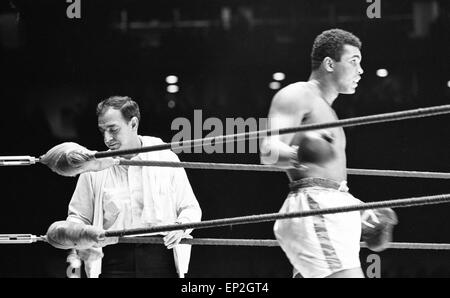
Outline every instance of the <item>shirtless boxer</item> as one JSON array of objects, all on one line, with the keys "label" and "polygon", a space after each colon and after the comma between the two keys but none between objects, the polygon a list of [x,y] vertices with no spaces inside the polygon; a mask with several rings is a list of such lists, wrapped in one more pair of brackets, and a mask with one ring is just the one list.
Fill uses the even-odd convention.
[{"label": "shirtless boxer", "polygon": [[[277,220],[274,226],[275,235],[294,268],[294,274],[303,277],[364,277],[360,264],[359,255],[361,234],[372,250],[381,251],[391,239],[392,224],[396,224],[395,213],[390,209],[364,211],[362,218],[360,212],[351,212],[300,218]],[[362,203],[349,193],[346,185],[347,175],[346,155],[345,150],[346,140],[343,128],[331,128],[331,129],[268,137],[263,140],[261,147],[261,162],[285,168],[290,181],[290,192],[279,212],[288,212],[335,207]],[[349,32],[339,29],[331,29],[323,32],[315,39],[311,55],[312,71],[308,81],[294,83],[282,89],[274,96],[269,113],[270,130],[307,124],[336,121],[338,119],[331,105],[339,94],[354,94],[363,73],[361,65],[361,42],[356,36]]]}]

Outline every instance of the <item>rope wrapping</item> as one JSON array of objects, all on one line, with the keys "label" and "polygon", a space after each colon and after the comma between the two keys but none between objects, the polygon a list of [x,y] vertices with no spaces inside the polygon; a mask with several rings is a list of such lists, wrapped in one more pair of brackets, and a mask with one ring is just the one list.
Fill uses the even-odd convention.
[{"label": "rope wrapping", "polygon": [[105,237],[118,237],[122,236],[172,231],[177,230],[194,229],[207,228],[240,224],[244,224],[264,222],[297,217],[303,217],[328,214],[340,213],[372,209],[387,208],[397,208],[417,206],[434,204],[447,203],[450,201],[450,194],[444,194],[442,195],[428,196],[412,198],[391,200],[385,201],[366,203],[354,205],[330,208],[317,209],[305,211],[286,213],[275,213],[254,215],[230,218],[212,220],[180,224],[163,225],[145,228],[106,231]]}]

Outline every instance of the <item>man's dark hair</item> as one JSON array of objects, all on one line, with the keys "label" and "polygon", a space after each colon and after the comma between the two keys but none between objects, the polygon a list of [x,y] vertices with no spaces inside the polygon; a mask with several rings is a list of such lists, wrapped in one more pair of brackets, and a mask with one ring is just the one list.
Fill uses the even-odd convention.
[{"label": "man's dark hair", "polygon": [[133,100],[129,97],[125,96],[111,96],[98,104],[96,111],[97,117],[103,114],[110,108],[114,108],[112,109],[120,110],[123,117],[128,123],[133,117],[137,117],[140,122],[140,113],[138,104]]},{"label": "man's dark hair", "polygon": [[322,62],[325,57],[330,57],[336,61],[340,61],[344,45],[351,45],[361,49],[362,44],[358,37],[351,33],[347,31],[340,29],[331,29],[323,32],[317,36],[313,44],[311,55],[312,70],[316,70],[320,66]]}]

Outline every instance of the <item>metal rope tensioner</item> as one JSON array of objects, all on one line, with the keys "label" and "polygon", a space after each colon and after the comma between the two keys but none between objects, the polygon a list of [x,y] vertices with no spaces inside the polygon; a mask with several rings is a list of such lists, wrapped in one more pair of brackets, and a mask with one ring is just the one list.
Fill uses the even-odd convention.
[{"label": "metal rope tensioner", "polygon": [[30,234],[0,234],[0,244],[28,244],[40,241],[45,242],[47,242],[46,237],[47,236],[38,236]]}]

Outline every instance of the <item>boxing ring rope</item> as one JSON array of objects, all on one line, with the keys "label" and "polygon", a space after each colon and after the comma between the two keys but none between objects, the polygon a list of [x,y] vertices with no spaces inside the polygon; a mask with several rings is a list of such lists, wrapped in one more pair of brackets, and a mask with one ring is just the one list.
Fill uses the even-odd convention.
[{"label": "boxing ring rope", "polygon": [[[280,246],[277,240],[271,239],[232,239],[210,238],[199,238],[193,239],[185,238],[181,240],[180,244],[198,245],[217,246],[240,246],[263,247],[278,247]],[[429,250],[450,250],[450,244],[444,243],[422,243],[400,242],[391,242],[386,249],[406,249]],[[147,237],[119,237],[119,243],[129,243],[152,244],[163,244],[164,242],[163,238],[151,237]],[[366,243],[360,242],[361,248],[367,248]]]},{"label": "boxing ring rope", "polygon": [[[330,122],[310,124],[280,129],[270,129],[211,137],[175,142],[167,143],[151,146],[145,146],[138,148],[127,149],[97,152],[99,151],[93,151],[92,158],[96,158],[113,157],[161,150],[191,148],[207,145],[220,144],[261,138],[262,137],[278,135],[322,129],[336,127],[344,127],[379,123],[432,116],[446,114],[450,113],[450,105],[432,106],[431,107],[381,114],[344,119]],[[24,155],[26,156],[0,156],[0,166],[11,166],[30,165],[38,163],[46,163],[43,159],[45,155],[38,158]]]},{"label": "boxing ring rope", "polygon": [[[278,247],[280,246],[277,240],[273,239],[234,239],[212,238],[197,238],[193,239],[185,238],[180,241],[180,244],[211,246],[230,246],[253,247]],[[446,243],[422,243],[400,242],[391,242],[386,249],[437,250],[450,250],[450,244]],[[0,234],[0,244],[29,244],[40,241],[46,241],[44,236],[37,236],[30,234]],[[127,236],[125,237],[119,237],[118,243],[139,244],[164,244],[164,240],[160,237],[146,237],[148,236],[132,237]],[[368,248],[366,243],[360,242],[361,248]]]},{"label": "boxing ring rope", "polygon": [[[134,160],[129,160],[121,159],[119,162],[120,165],[133,166],[144,166],[167,167],[179,167],[191,169],[202,169],[225,170],[254,171],[284,172],[287,170],[277,167],[268,165],[250,164],[213,163],[201,162],[182,162],[160,161]],[[440,172],[407,171],[393,170],[358,169],[347,168],[347,173],[351,175],[378,176],[400,177],[413,178],[423,178],[446,179],[450,179],[450,173]]]},{"label": "boxing ring rope", "polygon": [[322,129],[328,128],[354,126],[403,120],[422,117],[426,117],[450,113],[450,105],[441,105],[432,107],[409,110],[351,118],[344,119],[330,122],[302,125],[294,127],[279,129],[270,129],[211,137],[190,140],[184,141],[167,143],[153,146],[146,146],[139,148],[98,152],[94,153],[95,158],[111,157],[125,155],[171,149],[178,149],[199,147],[205,144],[209,145],[226,143],[253,139],[257,139],[261,137],[278,135]]},{"label": "boxing ring rope", "polygon": [[179,224],[174,224],[132,229],[105,231],[105,237],[119,237],[129,235],[133,235],[171,231],[176,230],[197,229],[233,225],[255,223],[271,221],[282,219],[304,217],[328,214],[332,214],[372,209],[387,208],[398,208],[436,204],[446,203],[450,202],[450,194],[441,194],[443,195],[426,196],[413,198],[399,199],[359,204],[339,207],[318,209],[304,211],[285,213],[274,213],[254,215],[220,219],[211,220]]},{"label": "boxing ring rope", "polygon": [[[118,164],[128,166],[172,167],[192,169],[230,170],[247,171],[276,172],[285,172],[286,169],[268,165],[250,164],[215,163],[199,162],[183,162],[161,161],[139,160],[132,160],[120,159]],[[450,179],[450,173],[444,172],[414,171],[392,170],[364,169],[348,168],[346,172],[350,175],[371,176],[393,177],[416,178],[445,179]],[[0,156],[0,166],[7,166],[12,165],[16,166],[27,165],[36,163],[36,158],[29,156]]]},{"label": "boxing ring rope", "polygon": [[442,172],[434,172],[412,171],[388,170],[361,169],[347,169],[347,173],[351,175],[374,176],[400,177],[409,178],[423,178],[444,179],[450,179],[450,173]]},{"label": "boxing ring rope", "polygon": [[[287,213],[272,213],[211,220],[191,223],[164,225],[145,228],[109,231],[104,232],[106,237],[119,237],[119,242],[126,243],[148,243],[156,239],[147,237],[122,237],[128,235],[137,235],[178,230],[208,228],[222,226],[264,222],[297,217],[302,217],[384,208],[397,208],[445,203],[450,202],[450,194],[439,195],[365,203],[355,205]],[[344,119],[331,122],[304,125],[276,130],[264,130],[197,139],[131,149],[96,152],[92,156],[96,158],[110,157],[162,150],[190,148],[202,146],[206,144],[217,144],[248,140],[269,136],[336,127],[344,127],[394,121],[445,114],[450,113],[450,105],[433,107],[360,117]],[[119,163],[123,165],[148,166],[163,166],[205,169],[240,170],[249,171],[271,171],[280,172],[286,170],[271,166],[259,165],[225,164],[152,161],[140,161],[120,160]],[[379,170],[348,169],[348,174],[357,175],[426,178],[449,179],[450,173],[434,172]],[[270,246],[278,246],[277,240],[247,239],[183,239],[181,243],[200,245]],[[40,241],[46,241],[46,237],[27,234],[0,234],[0,244],[9,243],[32,243]],[[389,248],[406,249],[425,249],[450,250],[450,244],[424,243],[391,243]],[[0,158],[0,166],[21,165],[29,165],[41,162],[40,158],[29,156],[5,156]],[[156,241],[163,241],[161,238]]]},{"label": "boxing ring rope", "polygon": [[[397,208],[417,206],[446,203],[450,202],[450,194],[443,194],[441,195],[427,196],[411,198],[390,200],[330,208],[317,209],[304,211],[285,213],[274,213],[254,215],[220,219],[178,224],[163,225],[143,228],[105,231],[105,237],[120,237],[134,235],[147,234],[161,232],[165,232],[177,230],[194,229],[209,228],[223,226],[264,222],[272,221],[282,219],[305,217],[320,215],[331,214],[382,208]],[[46,241],[46,236],[36,236],[29,234],[2,234],[0,237],[0,244],[13,243],[31,243],[39,241]]]}]

